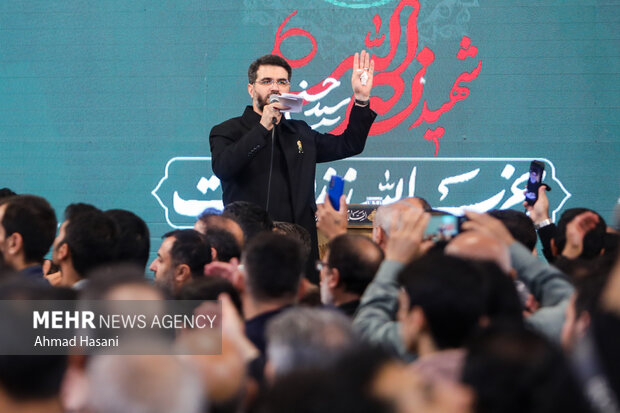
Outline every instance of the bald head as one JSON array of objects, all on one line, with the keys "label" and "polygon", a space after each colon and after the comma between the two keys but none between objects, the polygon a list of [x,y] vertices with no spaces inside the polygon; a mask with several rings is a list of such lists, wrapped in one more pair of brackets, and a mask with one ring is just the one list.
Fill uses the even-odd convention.
[{"label": "bald head", "polygon": [[408,198],[403,198],[400,202],[406,203],[417,208],[423,209],[424,210],[428,212],[432,211],[432,208],[430,204],[424,198],[418,197],[410,197]]},{"label": "bald head", "polygon": [[328,246],[328,257],[327,261],[330,268],[338,270],[339,277],[339,281],[338,285],[343,287],[345,291],[356,294],[361,295],[372,280],[380,265],[384,258],[383,252],[379,246],[371,240],[363,235],[343,234],[331,240]]},{"label": "bald head", "polygon": [[97,391],[92,391],[90,395],[90,404],[94,411],[101,413],[114,413],[123,412],[130,413],[143,412],[160,413],[173,412],[198,413],[204,411],[203,406],[204,402],[201,378],[192,366],[171,355],[101,355],[93,358],[89,363],[88,372],[89,384]]},{"label": "bald head", "polygon": [[424,209],[424,200],[421,198],[406,198],[394,203],[380,206],[377,210],[373,220],[373,226],[372,239],[384,252],[386,247],[389,234],[390,226],[394,220],[398,220],[401,215],[406,211],[412,208],[419,209]]},{"label": "bald head", "polygon": [[477,260],[485,260],[495,262],[507,275],[511,269],[510,255],[507,247],[492,237],[483,233],[472,231],[467,231],[460,234],[450,241],[444,250],[446,254],[466,259]]}]

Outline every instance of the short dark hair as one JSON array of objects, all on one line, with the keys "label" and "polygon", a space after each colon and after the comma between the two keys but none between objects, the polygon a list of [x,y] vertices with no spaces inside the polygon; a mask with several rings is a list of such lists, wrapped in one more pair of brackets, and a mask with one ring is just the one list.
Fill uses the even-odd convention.
[{"label": "short dark hair", "polygon": [[184,229],[182,230],[176,230],[166,233],[162,238],[174,237],[175,240],[170,250],[172,261],[175,265],[185,264],[189,266],[193,278],[204,277],[204,266],[212,261],[211,247],[204,235],[192,229]]},{"label": "short dark hair", "polygon": [[274,221],[274,231],[290,236],[296,239],[301,242],[302,248],[302,255],[304,262],[307,261],[311,251],[311,237],[307,229],[298,224],[288,222],[280,221]]},{"label": "short dark hair", "polygon": [[64,220],[69,220],[73,217],[77,216],[79,214],[87,212],[95,211],[99,211],[101,210],[91,204],[83,203],[73,203],[68,205],[65,209],[64,214]]},{"label": "short dark hair", "polygon": [[0,189],[0,199],[9,197],[17,195],[16,193],[9,188],[5,187]]},{"label": "short dark hair", "polygon": [[482,279],[481,286],[484,298],[484,315],[486,315],[491,323],[501,322],[504,323],[511,323],[517,325],[523,325],[524,321],[523,316],[523,308],[516,287],[515,280],[509,276],[493,261],[478,260],[469,262],[480,269]]},{"label": "short dark hair", "polygon": [[303,266],[301,247],[298,241],[291,237],[275,233],[265,233],[258,234],[248,245],[244,254],[244,262],[249,290],[253,296],[260,299],[279,298],[294,296],[297,292],[301,278]]},{"label": "short dark hair", "polygon": [[369,284],[373,279],[384,257],[384,253],[379,246],[366,236],[349,234],[343,234],[332,239],[328,245],[329,254],[328,263],[329,268],[337,268],[340,276],[339,283],[343,285],[346,291],[361,295]]},{"label": "short dark hair", "polygon": [[[20,402],[31,401],[42,401],[59,395],[62,383],[68,364],[68,358],[67,354],[59,355],[14,355],[0,354],[0,389],[11,398]],[[64,287],[54,287],[36,282],[32,279],[17,276],[0,282],[0,300],[77,300],[77,291]],[[5,313],[0,321],[0,331],[6,332],[15,325],[15,315]],[[10,335],[12,340],[23,343],[28,339],[24,329],[11,329]]]},{"label": "short dark hair", "polygon": [[345,412],[368,413],[391,413],[396,412],[395,406],[391,403],[376,396],[369,390],[376,379],[386,366],[394,363],[394,359],[386,352],[379,348],[370,348],[364,347],[346,352],[344,356],[335,361],[334,365],[326,368],[315,367],[311,368],[297,369],[276,379],[271,388],[267,390],[259,403],[257,411],[261,413],[287,413],[292,412],[303,413]]},{"label": "short dark hair", "polygon": [[487,212],[492,216],[500,220],[515,239],[531,251],[535,248],[537,241],[537,236],[533,221],[525,213],[511,209],[501,210],[496,209]]},{"label": "short dark hair", "polygon": [[476,396],[476,412],[504,412],[508,413],[527,412],[547,413],[556,412],[590,412],[580,386],[561,350],[534,331],[512,325],[494,325],[480,333],[469,343],[462,377],[462,381],[474,389]]},{"label": "short dark hair", "polygon": [[605,221],[602,216],[590,209],[584,208],[574,208],[564,211],[557,224],[557,230],[555,242],[559,254],[563,251],[566,244],[566,226],[578,215],[589,211],[594,213],[598,216],[599,220],[595,227],[586,233],[583,242],[583,250],[580,256],[582,258],[590,259],[598,256],[604,247],[605,243],[606,225]]},{"label": "short dark hair", "polygon": [[205,236],[208,242],[217,252],[217,260],[223,262],[228,262],[233,258],[239,259],[241,255],[241,249],[235,237],[227,230],[219,228],[207,228]]},{"label": "short dark hair", "polygon": [[148,261],[150,248],[150,233],[145,221],[131,211],[118,209],[105,210],[105,214],[114,220],[117,225],[119,235],[119,239],[117,245],[117,252],[116,261],[121,262],[130,262],[145,267]]},{"label": "short dark hair", "polygon": [[576,261],[581,261],[585,268],[587,264],[587,270],[584,270],[582,276],[578,277],[573,277],[572,281],[575,287],[576,294],[575,299],[575,313],[578,318],[584,311],[592,314],[597,311],[601,301],[601,297],[610,277],[615,261],[606,256],[602,256],[591,260],[573,260]]},{"label": "short dark hair", "polygon": [[435,254],[424,256],[405,267],[399,275],[399,279],[408,294],[410,302],[410,308],[417,306],[421,308],[424,313],[432,338],[439,349],[455,348],[463,346],[465,342],[476,329],[480,318],[484,312],[484,295],[481,285],[482,276],[479,268],[469,261],[457,257]]},{"label": "short dark hair", "polygon": [[259,233],[263,231],[272,231],[274,226],[271,218],[266,210],[255,203],[244,201],[236,201],[229,204],[225,207],[222,215],[236,220],[242,228],[246,242],[250,240]]},{"label": "short dark hair", "polygon": [[118,238],[117,228],[115,222],[109,217],[105,215],[102,211],[96,209],[75,214],[66,222],[64,239],[61,241],[67,244],[71,254],[73,265],[77,273],[82,277],[87,277],[89,272],[98,267],[113,262],[116,256],[116,245]]},{"label": "short dark hair", "polygon": [[276,55],[268,54],[260,57],[251,63],[248,69],[248,82],[251,84],[255,83],[256,81],[257,72],[260,66],[264,65],[279,66],[283,68],[287,71],[288,75],[288,80],[292,79],[292,69],[288,62],[283,58]]},{"label": "short dark hair", "polygon": [[6,206],[3,218],[1,223],[7,236],[17,232],[22,236],[25,259],[28,261],[42,262],[45,255],[54,241],[57,225],[56,215],[49,203],[44,198],[33,195],[16,195],[2,200],[1,204]]}]

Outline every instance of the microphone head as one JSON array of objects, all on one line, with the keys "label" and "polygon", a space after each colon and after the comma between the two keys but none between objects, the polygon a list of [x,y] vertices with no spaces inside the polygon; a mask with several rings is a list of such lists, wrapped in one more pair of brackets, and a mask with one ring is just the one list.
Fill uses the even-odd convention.
[{"label": "microphone head", "polygon": [[275,94],[273,94],[269,96],[269,101],[268,99],[269,104],[276,103],[274,102],[279,102],[279,95]]}]

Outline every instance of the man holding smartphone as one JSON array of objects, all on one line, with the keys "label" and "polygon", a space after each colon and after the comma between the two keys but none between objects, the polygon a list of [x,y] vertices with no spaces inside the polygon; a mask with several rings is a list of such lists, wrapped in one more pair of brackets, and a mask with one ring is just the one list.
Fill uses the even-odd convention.
[{"label": "man holding smartphone", "polygon": [[371,126],[376,116],[368,105],[373,82],[374,63],[366,51],[354,55],[351,81],[354,97],[351,102],[349,122],[345,131],[340,135],[324,134],[313,131],[306,122],[282,118],[281,110],[287,107],[277,101],[279,94],[290,92],[291,67],[282,57],[274,55],[262,56],[251,64],[248,71],[248,93],[252,99],[252,106],[247,106],[242,116],[230,119],[214,127],[210,134],[213,173],[221,180],[224,205],[237,201],[250,201],[266,209],[273,220],[297,223],[308,230],[312,241],[310,263],[318,257],[317,237],[314,216],[316,209],[314,187],[316,163],[333,161],[362,153]]}]

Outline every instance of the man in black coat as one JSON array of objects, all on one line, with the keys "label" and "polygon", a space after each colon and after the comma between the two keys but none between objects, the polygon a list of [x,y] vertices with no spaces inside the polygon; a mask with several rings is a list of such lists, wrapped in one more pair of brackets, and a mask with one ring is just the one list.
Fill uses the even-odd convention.
[{"label": "man in black coat", "polygon": [[[310,262],[318,257],[317,236],[314,216],[316,209],[314,187],[316,163],[334,161],[361,153],[376,113],[369,108],[369,99],[373,81],[374,64],[366,50],[354,56],[352,83],[355,102],[352,106],[348,126],[341,135],[322,134],[313,130],[303,121],[284,119],[280,110],[287,108],[280,102],[269,103],[270,96],[289,92],[292,69],[282,57],[267,54],[252,63],[248,71],[248,92],[252,98],[252,106],[247,106],[242,116],[230,119],[214,127],[210,134],[213,173],[221,180],[224,205],[237,201],[250,201],[265,208],[274,220],[296,223],[307,229],[311,235],[312,243]],[[318,281],[315,274],[306,274],[313,281]]]}]

